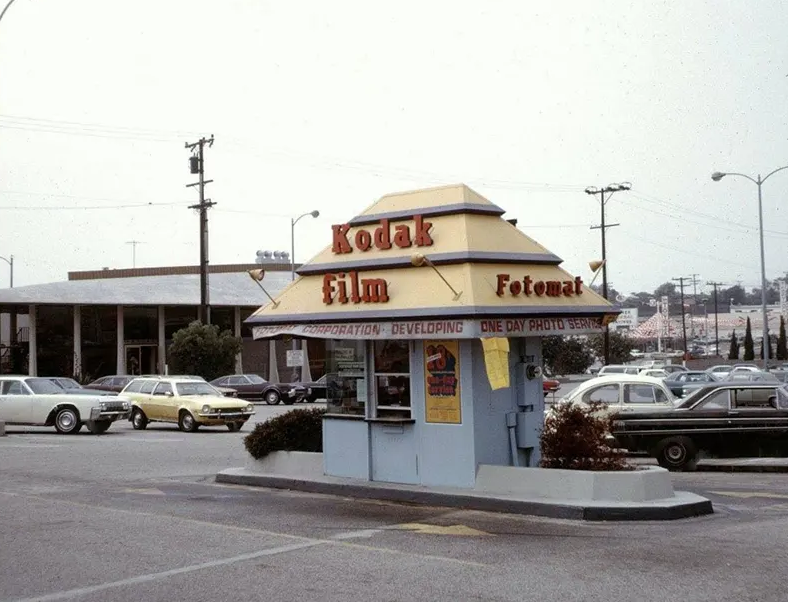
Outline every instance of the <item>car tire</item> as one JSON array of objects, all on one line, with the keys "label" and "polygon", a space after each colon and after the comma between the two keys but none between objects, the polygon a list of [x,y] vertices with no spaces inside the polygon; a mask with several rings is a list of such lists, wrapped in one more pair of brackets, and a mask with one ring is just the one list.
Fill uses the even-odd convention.
[{"label": "car tire", "polygon": [[110,427],[113,421],[109,420],[101,420],[97,421],[89,422],[87,424],[89,431],[93,434],[99,435],[105,433]]},{"label": "car tire", "polygon": [[658,444],[655,455],[660,466],[672,471],[691,471],[696,467],[697,459],[697,449],[690,438],[682,436],[676,436],[664,439]]},{"label": "car tire", "polygon": [[235,432],[240,431],[243,426],[244,422],[232,422],[226,424],[227,427],[230,432]]},{"label": "car tire", "polygon": [[272,389],[264,392],[264,398],[265,402],[269,405],[278,405],[280,401],[281,397],[278,391]]},{"label": "car tire", "polygon": [[184,432],[195,432],[199,427],[199,425],[191,413],[185,410],[182,410],[179,415],[178,424],[180,430]]},{"label": "car tire", "polygon": [[57,413],[54,420],[54,425],[58,433],[63,434],[77,434],[81,429],[80,417],[78,411],[74,408],[70,407],[66,407],[60,409]]},{"label": "car tire", "polygon": [[147,426],[149,422],[143,411],[141,409],[135,408],[132,412],[131,418],[132,426],[134,430],[144,430]]},{"label": "car tire", "polygon": [[283,403],[286,405],[292,405],[298,401],[294,398],[290,397],[287,397],[283,399]]}]

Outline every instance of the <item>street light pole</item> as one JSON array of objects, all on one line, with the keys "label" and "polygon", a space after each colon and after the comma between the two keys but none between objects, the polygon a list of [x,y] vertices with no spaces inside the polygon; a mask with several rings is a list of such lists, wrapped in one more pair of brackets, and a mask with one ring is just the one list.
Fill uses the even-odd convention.
[{"label": "street light pole", "polygon": [[765,261],[764,235],[762,201],[762,184],[772,175],[783,170],[788,169],[788,165],[776,169],[769,173],[763,178],[758,174],[757,179],[745,174],[730,172],[714,172],[711,177],[713,181],[717,182],[727,175],[744,177],[756,184],[758,191],[759,236],[760,242],[761,274],[761,305],[763,325],[763,334],[762,347],[763,351],[764,367],[768,365],[770,352],[767,305],[766,296],[767,292]]},{"label": "street light pole", "polygon": [[[303,217],[310,216],[317,218],[320,214],[318,210],[313,210],[313,211],[305,213],[295,218],[291,218],[291,282],[295,280],[295,226]],[[292,382],[296,382],[298,380],[297,367],[293,366],[293,373]],[[293,351],[297,350],[297,342],[294,337],[292,340],[292,349]]]},{"label": "street light pole", "polygon": [[7,263],[10,267],[10,288],[13,288],[14,284],[14,256],[10,254],[10,259],[0,256],[0,260],[1,259]]}]

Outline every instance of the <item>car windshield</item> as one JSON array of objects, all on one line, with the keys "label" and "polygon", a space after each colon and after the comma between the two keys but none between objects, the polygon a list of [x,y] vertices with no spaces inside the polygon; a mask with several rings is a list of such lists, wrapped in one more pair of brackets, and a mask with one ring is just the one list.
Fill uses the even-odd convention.
[{"label": "car windshield", "polygon": [[59,378],[55,380],[55,383],[66,389],[81,388],[80,384],[76,381],[72,379],[66,378]]},{"label": "car windshield", "polygon": [[212,386],[206,382],[194,381],[190,382],[181,382],[174,384],[178,394],[182,396],[203,396],[207,395],[214,396],[221,396],[220,392]]},{"label": "car windshield", "polygon": [[49,380],[44,378],[30,378],[25,380],[26,383],[35,394],[58,394],[63,392],[63,388]]},{"label": "car windshield", "polygon": [[249,374],[251,375],[247,375],[247,377],[251,383],[256,384],[263,384],[267,382],[267,381],[258,375],[254,374]]}]

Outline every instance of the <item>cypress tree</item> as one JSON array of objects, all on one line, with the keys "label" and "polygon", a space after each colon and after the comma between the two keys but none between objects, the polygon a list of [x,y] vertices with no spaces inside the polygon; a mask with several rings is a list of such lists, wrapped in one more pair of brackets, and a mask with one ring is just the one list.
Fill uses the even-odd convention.
[{"label": "cypress tree", "polygon": [[780,320],[779,335],[777,343],[776,356],[776,360],[784,360],[788,359],[788,342],[786,339],[786,332],[785,321],[784,316],[780,316]]},{"label": "cypress tree", "polygon": [[744,342],[744,352],[743,361],[751,361],[755,358],[754,351],[754,344],[751,331],[751,326],[750,319],[751,318],[747,317],[746,324],[746,328]]},{"label": "cypress tree", "polygon": [[728,357],[728,359],[733,360],[737,360],[739,356],[739,346],[736,334],[734,329],[730,341],[730,347]]}]

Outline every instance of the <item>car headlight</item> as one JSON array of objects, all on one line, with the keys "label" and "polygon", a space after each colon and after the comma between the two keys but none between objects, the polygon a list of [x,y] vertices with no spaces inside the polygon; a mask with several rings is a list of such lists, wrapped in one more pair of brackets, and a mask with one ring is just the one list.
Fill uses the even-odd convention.
[{"label": "car headlight", "polygon": [[122,408],[125,410],[129,409],[129,405],[126,401],[122,402]]},{"label": "car headlight", "polygon": [[254,406],[250,404],[245,409],[245,411],[250,412],[252,412],[254,410]]},{"label": "car headlight", "polygon": [[211,411],[211,407],[208,405],[204,405],[202,408],[202,413],[208,413]]},{"label": "car headlight", "polygon": [[100,403],[100,407],[102,410],[106,410],[107,405],[106,402],[102,401]]}]

